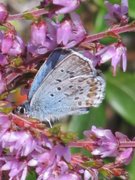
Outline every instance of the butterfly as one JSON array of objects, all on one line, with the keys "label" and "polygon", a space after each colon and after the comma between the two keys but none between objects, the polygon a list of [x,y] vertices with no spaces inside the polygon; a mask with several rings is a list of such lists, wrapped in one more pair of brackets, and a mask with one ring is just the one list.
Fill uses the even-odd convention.
[{"label": "butterfly", "polygon": [[28,100],[23,104],[19,106],[16,110],[17,114],[23,114],[33,118],[39,119],[40,121],[49,122],[51,127],[51,123],[60,118],[68,115],[81,114],[87,113],[90,107],[97,107],[102,101],[104,97],[105,87],[105,82],[104,78],[100,75],[93,65],[92,61],[84,56],[82,54],[70,49],[55,49],[49,57],[47,61],[45,61],[38,71],[32,83],[28,96]]}]

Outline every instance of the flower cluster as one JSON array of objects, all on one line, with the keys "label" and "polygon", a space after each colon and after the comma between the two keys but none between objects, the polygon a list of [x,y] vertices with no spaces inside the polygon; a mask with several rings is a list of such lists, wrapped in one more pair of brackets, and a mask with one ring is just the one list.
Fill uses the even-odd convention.
[{"label": "flower cluster", "polygon": [[7,115],[1,114],[0,115],[0,145],[1,149],[0,156],[1,156],[0,161],[0,167],[2,171],[9,171],[9,175],[10,179],[25,179],[29,170],[33,168],[35,168],[38,178],[36,179],[50,179],[55,178],[62,179],[62,176],[66,174],[67,177],[71,177],[73,176],[77,177],[76,173],[75,175],[72,170],[70,172],[68,165],[68,164],[71,160],[71,155],[68,147],[63,145],[59,143],[55,143],[55,144],[51,141],[42,133],[36,134],[32,134],[30,131],[26,130],[16,130],[15,132],[15,128],[11,120]]},{"label": "flower cluster", "polygon": [[[89,54],[89,50],[82,45],[84,44],[90,48],[91,46],[88,41],[88,38],[91,43],[91,40],[84,27],[78,14],[73,11],[78,8],[80,4],[80,0],[67,1],[63,0],[61,1],[57,0],[47,1],[49,0],[44,0],[40,6],[46,9],[50,8],[54,9],[47,11],[43,12],[47,16],[43,19],[41,19],[37,12],[32,11],[30,17],[32,21],[30,31],[30,40],[25,44],[20,36],[18,36],[13,26],[9,24],[8,19],[12,20],[12,15],[10,16],[4,4],[0,3],[0,20],[6,30],[0,30],[0,65],[4,66],[8,64],[10,60],[19,56],[23,61],[23,57],[28,60],[33,57],[37,57],[44,54],[54,50],[55,48],[60,47],[70,48],[78,46],[83,47]],[[111,44],[110,46],[103,46],[101,43],[99,47],[95,45],[95,50],[91,52],[93,56],[92,60],[96,62],[98,54],[99,59],[98,64],[104,63],[106,61],[112,59],[112,64],[114,71],[114,75],[116,71],[116,68],[122,58],[123,64],[123,70],[126,71],[126,48],[119,38],[118,43]],[[128,23],[127,15],[128,9],[128,5],[127,0],[122,0],[122,5],[112,4],[107,1],[105,3],[109,12],[106,17],[107,21],[115,26],[114,20],[120,20],[116,23],[123,25],[122,22],[125,22],[126,18]],[[117,37],[118,35],[112,27],[111,33]],[[97,39],[93,39],[93,42]],[[96,54],[93,52],[97,52]]]},{"label": "flower cluster", "polygon": [[[48,179],[73,179],[78,180],[82,178],[86,179],[86,180],[90,178],[94,179],[98,179],[98,175],[103,173],[103,169],[106,173],[109,172],[108,177],[116,176],[120,176],[122,175],[126,177],[126,174],[122,168],[123,164],[128,164],[131,160],[133,156],[133,148],[129,148],[125,145],[133,145],[135,141],[130,141],[126,136],[118,132],[113,135],[111,131],[97,128],[93,125],[92,129],[84,132],[85,136],[84,140],[79,140],[75,139],[73,133],[71,137],[71,135],[63,133],[60,129],[55,128],[50,130],[48,129],[40,131],[39,127],[36,129],[32,127],[28,129],[28,124],[21,129],[18,128],[14,115],[10,116],[0,113],[0,168],[2,172],[8,172],[9,179],[25,179],[29,172],[35,169],[37,180]],[[71,155],[70,150],[71,147],[77,147],[86,149],[94,156],[90,158],[82,154],[75,154]],[[116,157],[115,162],[106,164],[102,161],[104,157]],[[16,119],[22,124],[22,119]],[[98,155],[98,159],[96,158]]]},{"label": "flower cluster", "polygon": [[114,136],[110,129],[106,129],[106,130],[99,128],[95,128],[97,127],[93,126],[90,131],[85,131],[84,134],[86,137],[90,142],[93,141],[94,143],[94,145],[91,151],[92,154],[95,155],[100,155],[102,158],[107,157],[116,157],[116,162],[122,164],[128,164],[132,158],[133,154],[133,148],[123,148],[124,143],[126,144],[128,141],[129,143],[131,142],[126,135],[123,134],[119,132],[116,132]]}]

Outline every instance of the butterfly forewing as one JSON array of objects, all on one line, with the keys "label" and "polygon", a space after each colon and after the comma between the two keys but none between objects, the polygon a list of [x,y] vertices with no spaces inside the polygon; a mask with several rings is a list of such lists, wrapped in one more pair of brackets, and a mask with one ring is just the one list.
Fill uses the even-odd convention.
[{"label": "butterfly forewing", "polygon": [[[73,50],[70,55],[69,55],[63,59],[58,63],[57,64],[44,78],[41,83],[42,84],[46,83],[46,88],[50,89],[52,85],[53,86],[54,86],[59,83],[69,78],[72,78],[81,75],[89,75],[94,76],[96,75],[96,71],[93,67],[91,63],[93,62],[87,60],[87,59],[84,60],[81,54],[77,55]],[[39,69],[43,69],[42,67]],[[46,93],[46,92],[47,91],[43,92]],[[32,91],[31,89],[30,92]],[[34,97],[34,94],[33,95]]]},{"label": "butterfly forewing", "polygon": [[67,56],[70,54],[71,54],[71,50],[63,49],[57,49],[53,51],[47,60],[48,61],[45,61],[38,71],[34,79],[30,89],[28,97],[30,101],[32,97],[37,90],[40,86],[43,80],[52,69],[54,69],[55,66]]}]

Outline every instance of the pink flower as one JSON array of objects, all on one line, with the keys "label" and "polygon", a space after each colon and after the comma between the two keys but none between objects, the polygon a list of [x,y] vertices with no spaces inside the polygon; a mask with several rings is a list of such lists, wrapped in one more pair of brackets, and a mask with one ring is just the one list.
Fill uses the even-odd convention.
[{"label": "pink flower", "polygon": [[2,3],[0,3],[0,23],[4,23],[6,20],[8,16],[8,12],[4,4]]},{"label": "pink flower", "polygon": [[126,58],[127,54],[126,56],[127,51],[126,47],[121,43],[116,43],[114,44],[113,44],[103,48],[104,49],[98,50],[100,51],[96,53],[96,56],[99,56],[100,58],[99,62],[101,63],[105,63],[107,61],[111,59],[111,64],[113,67],[113,73],[114,75],[116,74],[116,70],[117,66],[121,63],[122,60],[122,68],[124,72],[126,71],[127,63],[127,56]]},{"label": "pink flower", "polygon": [[14,33],[10,31],[8,32],[5,34],[4,34],[1,44],[1,49],[2,53],[7,54],[12,46],[13,44],[14,37]]},{"label": "pink flower", "polygon": [[133,158],[134,153],[133,148],[128,148],[124,150],[116,157],[116,162],[120,163],[121,164],[125,164],[126,165],[130,163]]},{"label": "pink flower", "polygon": [[[105,129],[97,128],[94,126],[92,126],[92,129],[84,132],[84,134],[89,141],[92,142],[93,140],[93,145],[92,154],[95,155],[101,156],[102,158],[107,157],[116,157],[116,162],[119,164],[128,164],[131,160],[133,157],[133,148],[128,147],[130,148],[125,147],[124,149],[124,146],[127,142],[127,144],[131,142],[130,141],[127,136],[119,132],[116,132],[114,136],[110,129]],[[124,145],[123,144],[124,142]]]},{"label": "pink flower", "polygon": [[127,56],[126,58],[127,54],[126,56],[127,52],[127,48],[121,44],[120,43],[119,47],[116,48],[116,52],[112,58],[112,62],[111,63],[113,67],[114,71],[114,74],[116,74],[116,69],[117,65],[121,62],[119,61],[122,61],[122,66],[124,73],[126,71],[127,63]]},{"label": "pink flower", "polygon": [[24,51],[24,44],[22,40],[19,36],[14,34],[14,32],[10,31],[6,33],[1,36],[1,50],[3,54],[6,54],[11,56],[15,56],[22,55]]},{"label": "pink flower", "polygon": [[0,113],[0,142],[3,134],[4,135],[6,131],[10,128],[11,122],[9,120],[7,115]]},{"label": "pink flower", "polygon": [[71,13],[70,16],[71,16],[71,20],[66,20],[60,24],[57,30],[57,43],[60,44],[61,44],[68,48],[74,47],[74,46],[82,41],[85,37],[86,32],[83,26],[79,16],[75,13]]},{"label": "pink flower", "polygon": [[85,131],[84,134],[88,139],[92,139],[95,140],[95,141],[97,148],[93,149],[92,154],[95,155],[99,155],[103,158],[109,156],[116,156],[118,151],[118,144],[117,140],[110,130],[108,129],[104,130],[104,129],[97,128],[94,126],[91,127],[93,128],[89,131]]},{"label": "pink flower", "polygon": [[65,0],[53,0],[53,4],[56,5],[62,6],[62,8],[61,9],[56,11],[56,14],[63,14],[71,12],[75,10],[80,4],[80,0],[67,0],[69,1]]},{"label": "pink flower", "polygon": [[19,130],[12,129],[13,123],[13,121],[11,124],[11,121],[8,116],[1,113],[0,116],[0,156],[1,154],[0,161],[0,169],[3,171],[8,171],[10,180],[11,179],[26,179],[27,174],[29,169],[34,168],[37,174],[37,178],[38,180],[43,179],[64,179],[64,177],[72,177],[77,180],[81,179],[80,178],[80,174],[74,173],[74,170],[70,170],[68,164],[71,160],[71,155],[69,149],[66,145],[62,145],[58,143],[56,145],[48,139],[45,135],[41,133],[37,136],[32,134],[31,131],[18,129]]},{"label": "pink flower", "polygon": [[51,22],[49,22],[49,21],[45,23],[46,22],[42,21],[38,23],[33,23],[31,26],[31,39],[29,43],[28,44],[28,52],[33,53],[31,54],[35,56],[39,54],[44,54],[51,50],[53,50],[56,46],[56,27],[55,23]]},{"label": "pink flower", "polygon": [[0,71],[0,93],[3,93],[5,91],[6,87],[6,83],[2,76],[2,73]]},{"label": "pink flower", "polygon": [[2,54],[0,54],[0,65],[3,66],[7,65],[8,63],[7,56]]},{"label": "pink flower", "polygon": [[111,25],[118,24],[116,23],[126,24],[128,21],[127,12],[128,14],[128,1],[126,0],[122,0],[121,5],[116,4],[112,4],[107,1],[105,1],[105,4],[108,10],[108,14],[105,16],[105,20],[106,19],[108,24]]}]

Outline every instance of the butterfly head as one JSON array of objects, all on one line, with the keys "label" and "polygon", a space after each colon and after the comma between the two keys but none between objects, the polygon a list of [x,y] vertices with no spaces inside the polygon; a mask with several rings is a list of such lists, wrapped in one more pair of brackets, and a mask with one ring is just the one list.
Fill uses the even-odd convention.
[{"label": "butterfly head", "polygon": [[23,103],[25,104],[20,105],[13,110],[13,113],[19,115],[28,115],[29,113],[29,103],[27,102]]}]

